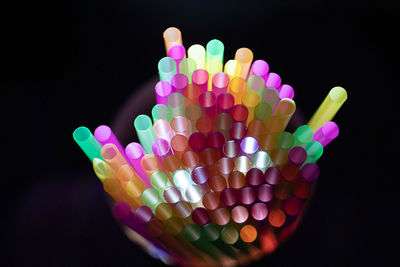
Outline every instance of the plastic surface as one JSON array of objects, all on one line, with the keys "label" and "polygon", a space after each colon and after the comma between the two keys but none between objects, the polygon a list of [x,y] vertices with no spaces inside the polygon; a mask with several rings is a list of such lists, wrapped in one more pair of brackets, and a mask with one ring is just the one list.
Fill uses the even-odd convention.
[{"label": "plastic surface", "polygon": [[239,77],[241,74],[242,67],[239,61],[235,60],[230,60],[226,62],[224,67],[224,71],[229,77],[229,79],[231,79],[235,77]]},{"label": "plastic surface", "polygon": [[253,75],[258,75],[262,77],[263,77],[264,81],[267,78],[269,70],[269,66],[267,62],[263,60],[258,60],[254,61],[251,67],[249,77]]},{"label": "plastic surface", "polygon": [[315,141],[319,142],[324,147],[326,146],[339,135],[339,128],[337,124],[331,121],[328,121],[316,132],[315,133],[312,140]]},{"label": "plastic surface", "polygon": [[184,95],[180,93],[176,92],[169,94],[167,101],[168,103],[168,108],[169,108],[172,114],[172,117],[180,116],[184,116],[185,99]]},{"label": "plastic surface", "polygon": [[253,54],[251,50],[247,48],[239,48],[236,52],[235,54],[235,58],[234,59],[241,63],[242,68],[240,76],[244,79],[247,79],[247,77],[249,73],[250,67],[253,60]]},{"label": "plastic surface", "polygon": [[167,105],[167,100],[168,96],[172,93],[172,87],[170,83],[166,81],[159,81],[156,85],[155,87],[156,101],[157,104],[162,104]]},{"label": "plastic surface", "polygon": [[210,77],[209,78],[209,73],[204,69],[196,69],[192,74],[192,83],[199,86],[202,92],[204,92],[208,90],[208,85]]},{"label": "plastic surface", "polygon": [[76,129],[73,133],[73,138],[75,141],[86,155],[92,163],[94,158],[96,158],[103,159],[103,158],[100,153],[100,151],[102,147],[100,143],[99,143],[91,132],[87,127],[81,126]]},{"label": "plastic surface", "polygon": [[143,169],[141,165],[141,161],[144,155],[145,155],[144,151],[142,147],[139,143],[134,142],[129,144],[128,145],[125,149],[125,152],[131,165],[144,183],[148,186],[151,186],[149,179],[147,175]]},{"label": "plastic surface", "polygon": [[193,44],[195,45],[190,46],[188,50],[188,58],[190,58],[194,60],[198,69],[205,69],[205,63],[206,61],[205,54],[206,56],[205,49],[202,45],[197,44]]},{"label": "plastic surface", "polygon": [[185,89],[188,85],[188,79],[186,75],[178,73],[179,74],[175,74],[171,79],[171,82],[172,92],[177,92],[183,94],[184,94]]},{"label": "plastic surface", "polygon": [[146,154],[152,154],[152,145],[155,140],[156,140],[156,136],[154,132],[152,122],[149,116],[145,115],[141,115],[137,116],[134,121],[134,126],[138,136],[140,142]]},{"label": "plastic surface", "polygon": [[195,60],[194,60],[191,58],[184,58],[180,61],[179,66],[179,73],[184,74],[188,79],[189,84],[193,83],[192,82],[192,73],[197,69]]},{"label": "plastic surface", "polygon": [[174,130],[172,129],[170,124],[169,121],[168,121],[164,119],[159,119],[154,123],[153,128],[154,132],[156,137],[159,138],[166,139],[164,140],[170,141],[171,139],[175,134]]},{"label": "plastic surface", "polygon": [[216,72],[212,78],[212,91],[218,99],[218,96],[223,93],[226,93],[228,89],[229,81],[230,81],[229,77],[226,73],[222,72],[218,72],[217,74]]},{"label": "plastic surface", "polygon": [[158,67],[159,77],[160,81],[164,81],[171,82],[172,77],[177,73],[176,63],[175,60],[170,57],[163,57],[158,63]]},{"label": "plastic surface", "polygon": [[244,93],[245,93],[247,88],[247,84],[246,80],[240,77],[235,77],[231,79],[228,88],[228,92],[232,94],[234,96],[235,100],[235,104],[242,104],[242,97]]},{"label": "plastic surface", "polygon": [[168,27],[163,33],[164,44],[165,46],[167,56],[170,48],[171,47],[174,45],[182,45],[182,36],[181,32],[178,28],[174,27]]},{"label": "plastic surface", "polygon": [[153,123],[160,119],[164,119],[170,122],[172,119],[172,115],[170,111],[167,106],[169,104],[155,104],[151,111],[152,115]]}]

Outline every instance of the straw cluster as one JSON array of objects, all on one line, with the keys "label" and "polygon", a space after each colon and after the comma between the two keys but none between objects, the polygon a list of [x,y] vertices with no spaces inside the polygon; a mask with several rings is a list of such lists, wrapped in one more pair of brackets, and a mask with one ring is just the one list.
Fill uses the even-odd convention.
[{"label": "straw cluster", "polygon": [[152,110],[152,118],[143,114],[135,117],[134,124],[139,140],[123,147],[108,126],[100,125],[93,134],[85,127],[78,127],[72,136],[92,162],[95,173],[103,184],[104,190],[116,201],[112,212],[116,218],[137,233],[148,252],[168,263],[190,266],[226,266],[243,265],[272,252],[295,231],[301,219],[302,213],[320,172],[316,161],[321,157],[324,147],[339,135],[338,126],[331,120],[348,96],[342,87],[333,88],[307,125],[300,126],[292,133],[285,130],[296,108],[293,87],[283,84],[279,75],[269,71],[269,65],[263,60],[253,61],[253,53],[247,48],[238,49],[233,60],[223,62],[224,46],[221,41],[214,39],[207,43],[206,48],[195,43],[187,51],[182,44],[181,31],[172,27],[163,32],[167,56],[159,60],[158,67],[160,80],[155,86],[156,104]]}]

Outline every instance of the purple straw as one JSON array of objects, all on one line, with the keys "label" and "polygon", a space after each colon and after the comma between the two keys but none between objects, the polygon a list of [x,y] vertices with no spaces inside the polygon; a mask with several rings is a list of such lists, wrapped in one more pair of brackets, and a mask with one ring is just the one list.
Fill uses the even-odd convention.
[{"label": "purple straw", "polygon": [[316,141],[320,143],[324,147],[327,145],[338,136],[339,132],[339,128],[337,124],[331,121],[329,121],[324,124],[320,129],[316,131],[313,137],[312,141]]},{"label": "purple straw", "polygon": [[95,129],[94,136],[97,141],[103,146],[106,144],[110,143],[116,145],[116,146],[121,153],[124,158],[128,161],[128,159],[125,153],[125,151],[117,138],[109,126],[105,125],[100,125]]},{"label": "purple straw", "polygon": [[155,88],[156,98],[156,104],[163,104],[167,106],[168,105],[167,101],[168,97],[172,92],[172,87],[170,83],[166,81],[160,81],[156,84]]},{"label": "purple straw", "polygon": [[141,179],[148,187],[152,187],[149,178],[143,169],[141,165],[141,161],[145,153],[142,147],[139,143],[133,142],[128,145],[125,150],[128,160],[137,173]]}]

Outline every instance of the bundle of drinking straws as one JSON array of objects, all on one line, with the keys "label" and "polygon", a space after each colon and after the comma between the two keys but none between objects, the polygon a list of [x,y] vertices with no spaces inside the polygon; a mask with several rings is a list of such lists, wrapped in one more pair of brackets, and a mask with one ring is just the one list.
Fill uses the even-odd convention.
[{"label": "bundle of drinking straws", "polygon": [[159,60],[158,67],[160,80],[155,86],[156,104],[152,110],[152,118],[142,114],[133,119],[139,142],[131,142],[124,148],[108,126],[102,124],[92,134],[87,127],[79,127],[74,131],[73,138],[92,162],[95,173],[102,183],[104,189],[114,201],[113,215],[134,232],[139,243],[143,245],[149,253],[167,263],[188,266],[225,266],[244,265],[272,252],[294,232],[299,223],[315,182],[320,172],[316,161],[321,157],[324,147],[337,137],[339,132],[338,126],[331,120],[347,98],[347,92],[341,87],[333,87],[308,123],[297,128],[293,133],[285,130],[296,109],[293,87],[282,83],[278,74],[269,71],[269,65],[263,60],[253,61],[253,52],[247,48],[238,49],[233,60],[223,62],[224,44],[215,38],[207,43],[206,48],[198,44],[192,45],[186,52],[179,29],[170,27],[163,34],[167,56]]}]

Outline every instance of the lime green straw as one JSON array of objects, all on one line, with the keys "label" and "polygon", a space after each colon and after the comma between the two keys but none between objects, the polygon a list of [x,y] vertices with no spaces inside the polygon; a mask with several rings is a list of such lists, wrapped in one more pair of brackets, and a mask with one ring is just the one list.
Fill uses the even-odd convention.
[{"label": "lime green straw", "polygon": [[313,136],[314,134],[310,126],[306,125],[301,125],[303,126],[298,127],[294,133],[293,132],[294,138],[294,142],[293,146],[304,146],[313,139]]},{"label": "lime green straw", "polygon": [[159,204],[163,202],[161,198],[160,194],[158,190],[154,188],[148,188],[144,190],[142,194],[142,200],[143,204],[147,206],[152,209],[153,213]]},{"label": "lime green straw", "polygon": [[96,158],[103,159],[100,153],[100,151],[102,147],[100,143],[96,140],[94,136],[91,132],[87,127],[81,126],[76,129],[73,133],[73,138],[89,159],[92,163],[94,158]]},{"label": "lime green straw", "polygon": [[152,122],[149,116],[145,115],[141,115],[137,116],[134,122],[134,126],[136,130],[139,140],[146,154],[153,154],[152,147],[153,144],[156,139],[156,137],[153,128]]},{"label": "lime green straw", "polygon": [[307,153],[307,158],[304,164],[309,163],[314,163],[322,156],[323,152],[323,147],[319,142],[315,141],[311,141],[306,144],[305,149]]},{"label": "lime green straw", "polygon": [[293,145],[294,141],[294,137],[293,136],[290,132],[284,131],[278,134],[276,138],[276,146],[279,148],[286,149],[290,149]]},{"label": "lime green straw", "polygon": [[152,173],[150,177],[149,177],[151,185],[160,192],[162,193],[166,187],[171,186],[171,184],[167,175],[162,171],[154,171],[156,172]]},{"label": "lime green straw", "polygon": [[272,109],[271,105],[265,102],[261,102],[259,103],[258,103],[254,110],[254,115],[255,119],[261,120],[261,121],[265,122],[271,117],[272,113]]},{"label": "lime green straw", "polygon": [[179,64],[179,72],[187,76],[188,80],[188,83],[191,84],[192,82],[192,74],[196,69],[196,62],[191,58],[183,58]]},{"label": "lime green straw", "polygon": [[153,124],[158,120],[160,119],[164,119],[170,122],[171,122],[172,118],[172,115],[170,110],[166,105],[162,104],[156,104],[152,109],[151,114],[152,112]]}]

